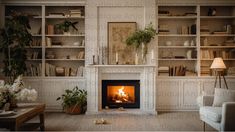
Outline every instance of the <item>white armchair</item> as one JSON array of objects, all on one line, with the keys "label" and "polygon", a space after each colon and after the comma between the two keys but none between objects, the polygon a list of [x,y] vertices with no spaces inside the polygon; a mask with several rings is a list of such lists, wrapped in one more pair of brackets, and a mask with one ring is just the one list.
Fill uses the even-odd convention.
[{"label": "white armchair", "polygon": [[235,102],[224,102],[222,105],[222,107],[214,107],[212,106],[214,98],[214,96],[203,96],[202,99],[203,106],[201,107],[200,108],[200,118],[204,123],[204,132],[205,130],[205,123],[209,124],[212,127],[219,131],[235,131]]}]

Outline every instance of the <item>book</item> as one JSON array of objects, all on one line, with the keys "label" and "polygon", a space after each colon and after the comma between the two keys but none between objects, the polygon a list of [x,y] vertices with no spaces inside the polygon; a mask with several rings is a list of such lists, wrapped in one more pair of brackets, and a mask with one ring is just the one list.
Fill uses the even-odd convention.
[{"label": "book", "polygon": [[48,35],[53,35],[54,33],[54,25],[48,25],[47,27],[47,31]]},{"label": "book", "polygon": [[51,47],[52,43],[52,42],[50,37],[46,37],[46,45],[47,47]]}]

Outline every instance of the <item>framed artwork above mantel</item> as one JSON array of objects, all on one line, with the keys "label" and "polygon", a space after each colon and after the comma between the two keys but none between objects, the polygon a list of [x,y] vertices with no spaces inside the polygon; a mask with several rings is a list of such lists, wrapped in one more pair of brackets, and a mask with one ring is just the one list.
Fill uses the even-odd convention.
[{"label": "framed artwork above mantel", "polygon": [[135,64],[135,48],[126,44],[126,40],[128,36],[136,31],[137,27],[137,23],[135,22],[108,22],[108,64],[111,65],[119,64],[120,65],[131,65]]}]

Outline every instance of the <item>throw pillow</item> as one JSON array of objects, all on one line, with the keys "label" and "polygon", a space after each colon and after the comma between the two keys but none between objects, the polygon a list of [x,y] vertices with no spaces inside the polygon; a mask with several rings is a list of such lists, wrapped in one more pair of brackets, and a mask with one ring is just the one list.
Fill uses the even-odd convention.
[{"label": "throw pillow", "polygon": [[222,107],[222,104],[225,102],[235,102],[235,90],[231,90],[220,88],[215,88],[215,91],[213,105],[215,107]]},{"label": "throw pillow", "polygon": [[196,100],[199,107],[202,107],[203,105],[203,96],[206,96],[207,95],[205,91],[202,91],[200,95],[198,96]]}]

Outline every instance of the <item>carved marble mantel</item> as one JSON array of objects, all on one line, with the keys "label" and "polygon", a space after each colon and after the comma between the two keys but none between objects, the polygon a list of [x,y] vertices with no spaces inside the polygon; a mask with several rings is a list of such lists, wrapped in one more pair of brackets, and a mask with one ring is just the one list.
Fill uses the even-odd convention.
[{"label": "carved marble mantel", "polygon": [[155,66],[149,65],[89,65],[91,66],[87,66],[86,70],[87,74],[87,87],[88,97],[87,114],[95,114],[102,113],[102,106],[101,102],[102,98],[101,95],[102,83],[101,85],[102,80],[127,80],[136,79],[140,80],[140,109],[134,111],[138,112],[136,113],[147,114],[156,114],[156,98],[155,79],[156,71]]}]

